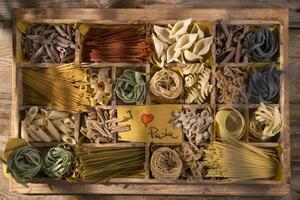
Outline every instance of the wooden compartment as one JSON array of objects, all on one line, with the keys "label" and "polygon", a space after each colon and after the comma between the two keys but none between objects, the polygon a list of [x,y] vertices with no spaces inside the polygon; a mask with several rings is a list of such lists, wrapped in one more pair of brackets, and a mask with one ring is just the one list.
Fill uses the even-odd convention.
[{"label": "wooden compartment", "polygon": [[[22,94],[22,78],[21,67],[55,67],[57,64],[21,63],[17,61],[20,36],[17,27],[18,20],[23,20],[30,23],[70,23],[103,25],[120,24],[127,24],[134,23],[140,19],[146,19],[141,22],[152,26],[154,24],[166,25],[182,19],[191,18],[198,22],[208,21],[212,24],[216,24],[217,20],[222,19],[229,23],[238,24],[270,24],[278,26],[278,30],[280,42],[279,53],[279,57],[276,61],[281,71],[280,90],[280,98],[278,103],[283,117],[283,127],[278,141],[270,143],[269,142],[251,143],[256,146],[265,147],[280,148],[282,152],[280,156],[280,160],[282,164],[282,172],[283,178],[279,180],[256,180],[237,183],[223,183],[213,180],[206,180],[196,183],[188,183],[184,180],[170,181],[160,181],[151,178],[149,168],[151,152],[149,143],[131,143],[119,142],[111,144],[82,144],[85,145],[108,146],[122,146],[126,147],[137,146],[141,146],[145,147],[146,158],[145,161],[145,177],[140,179],[128,178],[115,178],[108,181],[96,184],[70,183],[65,180],[55,180],[47,178],[29,183],[27,187],[10,180],[10,191],[29,194],[131,194],[166,195],[170,194],[175,195],[211,195],[278,196],[288,194],[290,187],[290,156],[289,123],[288,86],[285,72],[288,62],[287,58],[288,32],[288,9],[236,9],[232,10],[226,9],[181,9],[179,13],[177,9],[104,9],[17,9],[13,16],[13,73],[12,87],[13,91],[12,96],[12,122],[11,137],[20,138],[20,121],[23,119],[19,112],[24,109]],[[120,70],[129,65],[134,68],[138,68],[146,72],[146,82],[150,82],[150,70],[152,66],[148,60],[147,62],[140,65],[133,65],[126,63],[89,63],[93,68],[110,67],[114,84]],[[219,108],[228,106],[236,108],[243,106],[247,113],[250,110],[258,107],[258,104],[232,105],[220,104],[216,104],[216,89],[214,88],[210,96],[209,101],[202,105],[193,105],[181,104],[182,108],[193,107],[205,108],[207,106],[211,106],[215,113]],[[214,74],[218,67],[214,56],[216,47],[212,45],[211,52],[207,59],[210,63],[213,70],[212,83],[216,82]],[[115,108],[119,105],[114,94],[113,94],[112,103],[106,108]],[[81,44],[82,37],[78,29],[75,35],[76,44]],[[78,141],[79,135],[80,122],[78,117],[75,133],[75,137]],[[81,51],[75,51],[75,62],[81,62]],[[151,104],[150,93],[147,86],[146,105]],[[246,62],[237,64],[229,63],[233,66],[242,66],[246,69],[249,63]],[[215,36],[215,26],[211,26],[211,34]],[[50,144],[36,143],[34,145],[43,147]],[[82,13],[79,15],[74,15],[74,13]],[[244,142],[249,142],[247,137]]]}]

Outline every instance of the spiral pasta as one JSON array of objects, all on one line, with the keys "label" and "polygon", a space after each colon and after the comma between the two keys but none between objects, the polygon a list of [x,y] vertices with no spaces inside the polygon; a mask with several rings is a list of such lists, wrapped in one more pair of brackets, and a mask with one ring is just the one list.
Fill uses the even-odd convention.
[{"label": "spiral pasta", "polygon": [[185,83],[185,103],[190,104],[195,102],[199,104],[203,104],[210,93],[213,87],[213,85],[209,83],[211,74],[211,70],[208,68],[203,65],[205,64],[194,64],[192,65],[187,65],[187,66],[183,68],[183,72],[185,75],[185,79],[184,77]]}]

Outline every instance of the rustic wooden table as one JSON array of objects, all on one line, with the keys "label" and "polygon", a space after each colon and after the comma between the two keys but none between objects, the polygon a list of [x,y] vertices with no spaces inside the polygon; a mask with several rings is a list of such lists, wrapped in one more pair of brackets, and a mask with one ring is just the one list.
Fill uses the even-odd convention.
[{"label": "rustic wooden table", "polygon": [[[241,1],[237,0],[229,0],[225,2],[222,0],[218,0],[207,2],[203,0],[22,0],[1,0],[0,3],[0,87],[0,151],[3,151],[7,138],[10,133],[11,92],[12,47],[11,16],[11,12],[13,8],[21,7],[26,8],[34,7],[38,8],[61,7],[86,8],[93,7],[106,8],[110,7],[115,8],[133,8],[184,7],[196,7],[201,8],[205,7],[214,8],[232,8],[236,7],[241,8],[290,8],[289,52],[289,61],[288,74],[289,78],[290,110],[291,142],[292,188],[290,196],[276,198],[260,197],[226,197],[193,197],[193,199],[261,199],[265,200],[270,199],[300,199],[300,111],[300,92],[298,92],[298,84],[300,84],[300,63],[300,53],[300,16],[300,0],[245,0]],[[90,195],[78,196],[67,196],[63,195],[55,196],[41,196],[43,195],[27,196],[8,192],[8,182],[3,176],[2,169],[0,169],[0,199],[56,199],[126,199],[132,199],[133,196],[94,196]],[[134,196],[135,199],[174,199],[175,197],[143,196]],[[178,199],[186,199],[192,197],[176,197]]]}]

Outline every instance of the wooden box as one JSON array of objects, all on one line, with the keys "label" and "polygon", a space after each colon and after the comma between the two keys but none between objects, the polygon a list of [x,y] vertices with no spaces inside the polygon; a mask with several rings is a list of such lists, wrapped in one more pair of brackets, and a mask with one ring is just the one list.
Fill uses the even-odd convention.
[{"label": "wooden box", "polygon": [[[179,20],[188,18],[192,18],[197,21],[207,21],[211,22],[211,35],[215,34],[216,21],[221,19],[230,24],[250,24],[255,25],[266,24],[270,24],[278,26],[280,38],[280,47],[279,56],[277,64],[281,72],[280,95],[280,99],[278,103],[283,117],[283,127],[278,142],[270,143],[251,143],[254,145],[264,147],[282,147],[282,153],[280,158],[283,166],[283,179],[279,181],[271,180],[263,180],[249,181],[238,183],[221,183],[210,180],[206,180],[196,183],[188,183],[182,180],[172,181],[162,181],[154,179],[150,177],[149,166],[150,156],[149,143],[84,144],[86,145],[107,146],[140,146],[145,147],[146,158],[144,179],[122,178],[117,178],[98,184],[70,183],[65,180],[55,180],[48,178],[34,179],[27,187],[10,180],[10,191],[29,194],[129,194],[152,195],[232,195],[259,196],[275,196],[284,195],[289,192],[290,184],[290,158],[289,105],[287,76],[285,72],[288,64],[288,9],[282,9],[172,9],[16,9],[12,17],[13,19],[13,46],[12,117],[11,137],[20,138],[20,123],[21,119],[20,112],[27,107],[23,105],[22,92],[22,77],[21,68],[34,66],[47,67],[55,66],[55,64],[51,64],[23,62],[17,62],[17,51],[20,47],[20,41],[21,37],[16,24],[20,20],[32,23],[77,23],[100,24],[127,24],[140,19],[145,23],[154,24],[165,24]],[[191,106],[202,108],[210,104],[214,110],[227,105],[216,103],[216,89],[214,89],[208,102],[202,105],[181,105],[186,108]],[[141,68],[146,72],[146,81],[149,82],[151,65],[149,62],[144,64],[133,66]],[[115,80],[117,72],[119,68],[126,67],[126,63],[112,64],[112,79]],[[218,65],[214,56],[215,48],[214,44],[211,49],[212,61],[212,71],[214,72],[218,69]],[[244,109],[249,113],[249,109],[257,108],[259,104],[245,104],[241,105],[230,105]],[[79,136],[80,117],[77,117],[78,121],[75,131],[76,140]],[[246,61],[237,65],[245,69],[253,64]],[[75,61],[81,62],[81,51],[75,52]],[[75,38],[77,44],[80,44],[81,38],[80,32],[78,31]],[[114,97],[109,107],[115,107],[118,103]],[[146,104],[151,103],[151,98],[148,93]],[[94,65],[95,69],[104,66],[100,63]],[[50,145],[41,143],[34,145],[41,146]],[[228,65],[235,66],[238,64],[230,63]],[[213,135],[212,141],[217,136]],[[263,63],[255,63],[256,66]]]}]

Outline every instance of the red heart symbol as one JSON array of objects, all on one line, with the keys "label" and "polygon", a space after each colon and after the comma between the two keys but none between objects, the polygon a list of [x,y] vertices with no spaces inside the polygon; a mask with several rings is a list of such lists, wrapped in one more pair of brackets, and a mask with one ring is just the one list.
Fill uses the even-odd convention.
[{"label": "red heart symbol", "polygon": [[141,115],[141,120],[144,125],[145,125],[145,129],[146,128],[148,124],[152,121],[153,121],[154,117],[153,114],[149,114],[145,113]]}]

